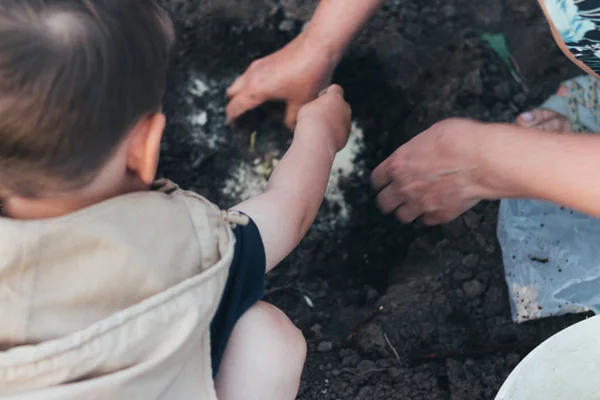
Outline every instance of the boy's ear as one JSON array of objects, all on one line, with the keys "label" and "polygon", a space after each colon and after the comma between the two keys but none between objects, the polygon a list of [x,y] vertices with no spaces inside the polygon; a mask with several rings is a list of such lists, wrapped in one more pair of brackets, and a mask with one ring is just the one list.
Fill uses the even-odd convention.
[{"label": "boy's ear", "polygon": [[155,178],[159,159],[162,136],[166,125],[166,118],[164,114],[160,113],[156,113],[139,122],[134,129],[128,151],[128,158],[127,167],[129,171],[134,172],[145,185],[151,185]]}]

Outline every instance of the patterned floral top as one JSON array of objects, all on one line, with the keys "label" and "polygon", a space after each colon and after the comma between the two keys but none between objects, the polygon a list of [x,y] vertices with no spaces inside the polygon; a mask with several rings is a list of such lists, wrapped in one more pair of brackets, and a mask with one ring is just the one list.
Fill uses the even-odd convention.
[{"label": "patterned floral top", "polygon": [[567,47],[576,58],[585,64],[598,74],[600,74],[600,0],[544,0],[547,12],[556,29],[564,41]]}]

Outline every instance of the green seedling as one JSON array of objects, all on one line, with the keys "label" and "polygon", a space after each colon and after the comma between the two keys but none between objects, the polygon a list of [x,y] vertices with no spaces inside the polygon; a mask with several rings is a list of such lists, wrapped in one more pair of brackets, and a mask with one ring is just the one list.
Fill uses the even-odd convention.
[{"label": "green seedling", "polygon": [[505,35],[501,34],[482,33],[480,36],[490,47],[507,66],[512,76],[519,84],[523,85],[523,79],[519,74],[517,70],[516,64],[513,58],[510,53],[507,43]]},{"label": "green seedling", "polygon": [[254,131],[250,136],[250,147],[249,149],[250,153],[255,154],[256,152],[256,147],[255,149],[256,143],[257,131]]}]

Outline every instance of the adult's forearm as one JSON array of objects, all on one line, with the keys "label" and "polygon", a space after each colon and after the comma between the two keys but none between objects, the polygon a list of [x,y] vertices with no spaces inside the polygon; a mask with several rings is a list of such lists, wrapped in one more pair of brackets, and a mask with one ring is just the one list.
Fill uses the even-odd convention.
[{"label": "adult's forearm", "polygon": [[352,40],[377,9],[383,4],[384,0],[321,0],[321,1],[305,33],[312,40],[319,45],[326,47],[333,57],[339,60]]},{"label": "adult's forearm", "polygon": [[484,167],[487,184],[492,187],[494,193],[490,198],[514,197],[540,199],[567,206],[600,218],[600,135],[555,133],[544,132],[532,129],[520,128],[513,125],[494,124],[489,126],[488,131],[480,136],[481,142],[479,156]]}]

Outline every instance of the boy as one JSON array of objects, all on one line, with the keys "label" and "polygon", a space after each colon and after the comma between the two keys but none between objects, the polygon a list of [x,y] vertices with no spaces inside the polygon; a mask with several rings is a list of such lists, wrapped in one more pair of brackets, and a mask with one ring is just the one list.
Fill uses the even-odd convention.
[{"label": "boy", "polygon": [[[300,112],[293,144],[271,176],[265,193],[235,206],[236,213],[223,213],[200,196],[181,190],[168,181],[154,183],[165,118],[160,109],[173,33],[169,17],[151,0],[3,0],[0,4],[0,197],[4,213],[0,220],[0,346],[0,396],[21,399],[292,399],[296,396],[306,352],[305,340],[289,319],[276,308],[261,301],[265,274],[293,250],[313,221],[324,196],[334,156],[346,144],[350,126],[350,110],[339,87],[333,86]],[[227,221],[239,223],[233,231]]]}]

